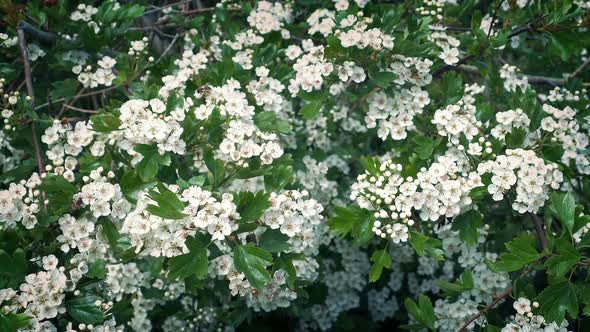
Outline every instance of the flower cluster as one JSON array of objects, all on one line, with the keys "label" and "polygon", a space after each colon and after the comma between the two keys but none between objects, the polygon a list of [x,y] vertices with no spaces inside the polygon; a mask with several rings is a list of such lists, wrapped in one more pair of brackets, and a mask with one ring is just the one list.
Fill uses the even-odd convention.
[{"label": "flower cluster", "polygon": [[[19,293],[9,289],[0,290],[2,300],[13,303],[11,307],[13,311],[20,307],[24,308],[24,312],[32,319],[32,327],[42,324],[48,324],[43,320],[55,318],[60,313],[65,313],[64,301],[66,296],[64,293],[71,290],[74,285],[66,276],[64,267],[58,267],[57,260],[54,255],[53,257],[43,257],[44,271],[39,272],[27,275],[24,283],[20,284]],[[48,323],[51,327],[53,324]]]},{"label": "flower cluster", "polygon": [[437,221],[440,217],[451,218],[460,214],[463,208],[471,205],[470,191],[474,188],[482,185],[479,175],[475,172],[465,172],[462,168],[462,162],[451,156],[441,156],[428,169],[424,168],[414,177],[405,177],[401,174],[403,167],[389,158],[377,163],[375,169],[372,173],[368,171],[358,176],[357,182],[353,184],[350,198],[356,201],[360,207],[374,211],[375,221],[373,231],[379,236],[392,239],[394,243],[405,242],[408,238],[408,226],[412,226],[416,222],[411,217],[415,211],[422,220]]},{"label": "flower cluster", "polygon": [[480,175],[487,173],[491,173],[491,183],[487,186],[487,190],[495,201],[503,200],[508,191],[514,187],[516,194],[512,203],[512,208],[520,213],[530,212],[535,213],[544,205],[549,196],[549,189],[558,190],[563,179],[563,175],[556,164],[552,163],[547,163],[536,155],[534,151],[519,149],[507,149],[504,155],[500,155],[494,160],[486,161],[479,164],[477,170]]},{"label": "flower cluster", "polygon": [[304,252],[317,254],[318,249],[326,230],[325,225],[321,223],[323,217],[321,214],[323,207],[314,198],[308,198],[309,194],[307,191],[301,191],[291,190],[280,194],[272,193],[270,198],[271,208],[267,209],[261,218],[262,223],[272,229],[279,229],[281,233],[286,234],[289,238],[288,243],[292,245],[291,251],[296,252]]},{"label": "flower cluster", "polygon": [[98,61],[98,68],[93,73],[92,66],[87,66],[83,67],[81,64],[76,65],[72,68],[72,72],[78,76],[78,81],[86,88],[95,88],[101,85],[106,86],[111,86],[116,77],[113,71],[116,64],[116,60],[108,56],[104,56],[101,60]]},{"label": "flower cluster", "polygon": [[123,219],[132,206],[126,199],[122,197],[122,193],[119,184],[112,184],[108,181],[114,177],[112,170],[105,176],[101,174],[105,171],[100,167],[95,170],[91,171],[89,175],[84,177],[83,181],[87,183],[81,188],[80,192],[73,196],[75,200],[80,200],[83,206],[89,206],[92,213],[95,218],[103,216],[111,216],[118,219]]},{"label": "flower cluster", "polygon": [[524,91],[529,85],[528,80],[526,76],[518,75],[519,70],[516,66],[512,66],[505,63],[500,70],[500,76],[504,81],[504,89],[510,92],[516,91],[516,88],[519,88]]},{"label": "flower cluster", "polygon": [[501,329],[501,332],[515,332],[524,331],[539,332],[544,331],[567,332],[568,323],[566,319],[560,324],[553,322],[547,322],[543,316],[533,314],[533,309],[539,308],[539,302],[531,302],[528,298],[520,297],[512,304],[517,313],[513,318],[513,322],[509,323]]},{"label": "flower cluster", "polygon": [[29,179],[20,181],[20,183],[11,183],[8,189],[0,191],[0,220],[2,220],[2,227],[10,229],[15,228],[18,221],[27,229],[33,229],[38,221],[36,214],[41,211],[41,207],[44,203],[40,191],[38,187],[42,181],[38,173],[33,173]]}]

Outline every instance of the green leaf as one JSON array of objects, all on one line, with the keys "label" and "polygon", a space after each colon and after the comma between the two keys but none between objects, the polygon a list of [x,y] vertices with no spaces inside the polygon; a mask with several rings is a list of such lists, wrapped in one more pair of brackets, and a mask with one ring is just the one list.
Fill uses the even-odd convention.
[{"label": "green leaf", "polygon": [[374,234],[372,229],[375,219],[373,215],[370,211],[363,209],[358,209],[352,228],[353,244],[356,246],[362,246],[370,241]]},{"label": "green leaf", "polygon": [[171,258],[168,263],[169,268],[168,273],[168,277],[173,280],[180,278],[183,279],[192,275],[195,275],[199,280],[207,276],[208,268],[207,242],[204,236],[197,236],[193,237],[188,237],[186,240],[186,244],[189,250],[189,253]]},{"label": "green leaf", "polygon": [[251,244],[239,245],[234,248],[234,263],[238,271],[244,273],[247,279],[254,288],[261,289],[271,281],[271,276],[266,267],[273,264],[272,255],[267,251],[261,248],[259,248]]},{"label": "green leaf", "polygon": [[523,233],[506,244],[507,252],[502,253],[495,263],[488,262],[488,264],[493,271],[498,272],[510,272],[519,270],[526,265],[536,261],[540,258],[540,254],[536,251],[536,242],[535,237],[527,233]]},{"label": "green leaf", "polygon": [[378,72],[372,75],[372,79],[375,83],[378,86],[382,88],[388,88],[398,76],[395,73],[387,71],[383,71],[385,72]]},{"label": "green leaf", "polygon": [[25,253],[22,248],[18,248],[13,252],[12,256],[2,249],[0,249],[0,275],[2,278],[2,286],[8,286],[6,287],[17,288],[24,281],[27,270],[27,261]]},{"label": "green leaf", "polygon": [[474,283],[472,272],[466,269],[461,276],[460,282],[453,283],[443,280],[438,280],[437,285],[443,290],[450,293],[459,293],[473,289]]},{"label": "green leaf", "polygon": [[285,134],[289,133],[292,129],[288,121],[279,119],[276,113],[271,111],[267,111],[258,113],[254,117],[254,122],[258,128],[262,130],[262,131],[277,132]]},{"label": "green leaf", "polygon": [[0,311],[0,331],[9,332],[16,332],[22,329],[29,327],[31,317],[24,314],[15,314],[11,313],[5,314]]},{"label": "green leaf", "polygon": [[416,136],[412,139],[416,145],[414,150],[420,159],[425,160],[429,159],[432,155],[435,148],[439,142],[432,139],[428,137],[422,136]]},{"label": "green leaf", "polygon": [[452,230],[459,231],[460,239],[466,243],[470,247],[476,245],[478,241],[478,228],[482,227],[483,222],[483,218],[480,212],[473,210],[468,211],[468,212],[458,216],[453,220],[452,225]]},{"label": "green leaf", "polygon": [[545,265],[547,268],[547,273],[553,276],[558,277],[562,277],[581,260],[582,256],[576,250],[570,241],[563,239],[559,239],[556,243],[558,254],[550,257],[545,263]]},{"label": "green leaf", "polygon": [[180,200],[177,195],[168,189],[163,185],[164,184],[159,183],[157,184],[158,191],[150,190],[148,196],[157,203],[157,205],[151,204],[147,206],[147,211],[153,214],[162,218],[169,219],[181,219],[187,216],[186,214],[182,213],[182,211],[185,207],[185,203]]},{"label": "green leaf", "polygon": [[147,183],[143,182],[139,176],[134,170],[130,172],[126,172],[121,178],[119,183],[124,197],[131,203],[137,203],[137,194],[144,189],[153,187],[157,182],[149,182]]},{"label": "green leaf", "polygon": [[224,182],[225,172],[224,164],[222,161],[214,159],[213,153],[209,150],[205,150],[204,155],[204,160],[207,167],[209,171],[210,182],[213,187],[217,187],[223,180]]},{"label": "green leaf", "polygon": [[411,245],[416,251],[419,256],[423,256],[432,257],[439,261],[444,259],[444,253],[441,248],[442,244],[440,240],[433,238],[427,236],[420,233],[414,232],[410,232],[410,236],[409,240]]},{"label": "green leaf", "polygon": [[506,143],[508,148],[514,148],[521,147],[525,140],[527,132],[524,128],[514,128],[510,131],[512,132],[507,133],[505,137]]},{"label": "green leaf", "polygon": [[292,246],[288,243],[289,237],[281,232],[277,229],[272,229],[268,228],[258,239],[259,243],[259,246],[264,249],[272,253],[288,251]]},{"label": "green leaf", "polygon": [[102,259],[99,259],[94,261],[88,265],[88,271],[85,275],[85,277],[101,279],[105,279],[103,278],[107,275],[106,261]]},{"label": "green leaf", "polygon": [[67,97],[75,95],[79,84],[78,80],[74,79],[67,79],[63,81],[52,82],[52,88],[50,94],[52,100],[56,100],[63,97]]},{"label": "green leaf", "polygon": [[549,207],[551,212],[562,224],[564,228],[568,230],[569,234],[572,234],[575,218],[575,207],[576,205],[575,200],[571,192],[564,193],[560,192],[553,192],[550,198],[550,203]]},{"label": "green leaf", "polygon": [[95,115],[90,118],[92,125],[93,130],[97,132],[108,133],[119,129],[121,122],[118,117],[111,114],[101,114],[99,115]]},{"label": "green leaf", "polygon": [[265,210],[269,208],[271,204],[269,200],[270,195],[263,192],[264,191],[260,191],[255,194],[251,192],[242,192],[237,195],[237,211],[240,215],[240,223],[244,223],[259,220],[263,214]]},{"label": "green leaf", "polygon": [[293,264],[293,260],[301,260],[305,258],[302,254],[288,253],[283,253],[275,262],[273,266],[273,270],[278,270],[283,269],[286,273],[286,278],[287,286],[291,289],[295,289],[295,284],[297,276],[296,269]]},{"label": "green leaf", "polygon": [[264,179],[265,189],[269,192],[278,192],[284,188],[291,183],[294,175],[293,168],[291,165],[276,165],[272,167],[269,173],[264,175]]},{"label": "green leaf", "polygon": [[135,151],[143,155],[143,159],[137,164],[136,169],[139,176],[144,182],[149,182],[155,178],[159,170],[160,166],[170,166],[171,162],[170,156],[168,154],[160,155],[157,146],[141,144],[135,147]]},{"label": "green leaf", "polygon": [[576,319],[578,312],[578,301],[576,293],[576,286],[567,280],[563,279],[551,284],[540,293],[537,300],[540,304],[539,312],[545,319],[547,323],[554,322],[560,324],[564,320],[566,312],[568,312],[571,318]]},{"label": "green leaf", "polygon": [[316,117],[320,113],[322,106],[324,102],[323,100],[318,100],[320,101],[313,101],[309,102],[301,108],[300,113],[302,117],[306,120],[310,120]]},{"label": "green leaf", "polygon": [[424,295],[420,295],[418,303],[414,302],[411,298],[406,298],[405,303],[406,308],[409,314],[418,322],[423,326],[429,329],[434,331],[435,329],[436,316],[435,316],[432,304],[429,298]]},{"label": "green leaf", "polygon": [[353,207],[347,208],[336,206],[334,209],[334,215],[329,219],[327,223],[331,230],[338,236],[344,237],[351,231],[358,217],[359,211],[360,209]]},{"label": "green leaf", "polygon": [[98,323],[104,321],[104,315],[100,308],[94,303],[98,300],[103,301],[100,297],[90,294],[86,294],[86,295],[72,299],[66,301],[65,306],[68,313],[71,316],[76,320],[81,323],[89,324],[93,324]]},{"label": "green leaf", "polygon": [[374,282],[380,279],[384,268],[391,269],[391,258],[389,254],[386,250],[378,250],[373,253],[370,260],[374,263],[370,270],[369,279],[370,282]]},{"label": "green leaf", "polygon": [[40,188],[46,195],[46,199],[50,202],[47,205],[48,212],[53,215],[62,215],[71,209],[70,208],[72,202],[73,196],[77,190],[74,185],[66,180],[62,176],[54,175],[49,175],[44,178]]}]

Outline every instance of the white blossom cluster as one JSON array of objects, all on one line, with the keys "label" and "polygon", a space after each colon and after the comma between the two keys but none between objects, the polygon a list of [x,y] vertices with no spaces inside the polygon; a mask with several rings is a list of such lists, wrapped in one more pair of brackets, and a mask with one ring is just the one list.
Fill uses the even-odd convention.
[{"label": "white blossom cluster", "polygon": [[141,292],[140,287],[143,285],[145,277],[143,272],[138,268],[136,263],[132,262],[128,263],[112,264],[107,265],[107,273],[105,281],[109,293],[112,298],[118,301],[120,300],[124,294],[133,294]]},{"label": "white blossom cluster", "polygon": [[257,29],[262,35],[267,34],[273,31],[280,31],[284,34],[289,34],[288,30],[283,30],[282,28],[284,23],[288,23],[291,19],[292,11],[290,4],[283,4],[279,2],[259,1],[255,10],[251,11],[247,19],[250,26]]},{"label": "white blossom cluster", "polygon": [[512,208],[520,213],[530,212],[535,213],[544,205],[549,196],[549,189],[558,190],[563,179],[563,175],[556,164],[552,163],[547,163],[542,159],[538,157],[534,151],[521,149],[507,149],[504,155],[497,156],[495,160],[486,161],[479,164],[477,170],[480,175],[491,173],[491,183],[487,186],[487,190],[495,201],[500,201],[514,186],[516,196],[512,202]]},{"label": "white blossom cluster", "polygon": [[46,320],[55,318],[59,314],[65,313],[64,301],[66,296],[65,292],[71,292],[76,285],[66,276],[64,267],[58,267],[58,262],[54,255],[43,257],[43,270],[38,272],[27,275],[24,282],[20,286],[18,292],[9,288],[0,290],[0,299],[11,304],[5,307],[3,305],[3,310],[8,310],[15,312],[20,308],[24,308],[24,313],[31,318],[31,331],[39,331],[44,326],[56,328],[51,323]]},{"label": "white blossom cluster", "polygon": [[[46,155],[52,163],[52,165],[47,165],[46,170],[62,176],[70,182],[75,182],[75,172],[78,162],[76,158],[83,150],[83,149],[91,144],[95,136],[95,132],[84,122],[77,122],[74,127],[69,123],[64,123],[54,120],[52,126],[48,127],[41,137],[41,141],[48,145],[49,149],[46,151]],[[92,146],[91,151],[95,151],[96,144]],[[103,155],[101,153],[95,155]]]},{"label": "white blossom cluster", "polygon": [[168,98],[173,91],[184,91],[187,82],[200,72],[206,68],[206,65],[209,61],[208,56],[210,56],[210,51],[206,49],[202,49],[195,53],[190,49],[185,49],[180,59],[175,59],[174,64],[178,67],[175,73],[171,75],[166,75],[162,77],[163,86],[159,89],[159,95],[164,99]]},{"label": "white blossom cluster", "polygon": [[287,49],[287,55],[291,61],[297,59],[293,66],[296,76],[289,81],[288,89],[292,97],[296,96],[301,90],[308,92],[315,90],[321,90],[325,77],[329,76],[334,70],[334,65],[327,60],[324,53],[326,48],[321,45],[314,45],[313,40],[304,40],[302,44],[303,51],[299,48],[292,48],[290,53]]},{"label": "white blossom cluster", "polygon": [[246,87],[246,90],[253,95],[257,106],[262,106],[265,111],[271,111],[276,113],[280,113],[286,102],[285,98],[281,94],[286,87],[278,80],[269,76],[269,69],[263,66],[256,68],[255,72],[259,78],[256,80],[250,81]]},{"label": "white blossom cluster", "polygon": [[535,332],[568,332],[568,321],[564,320],[560,325],[554,322],[547,322],[543,316],[534,314],[532,310],[539,307],[539,302],[531,302],[528,298],[520,297],[512,304],[517,313],[513,316],[512,321],[502,328],[500,332],[522,332],[526,331]]},{"label": "white blossom cluster", "polygon": [[74,200],[80,200],[83,206],[89,206],[92,213],[95,218],[103,216],[111,216],[118,219],[124,218],[131,208],[131,204],[123,197],[119,184],[113,184],[109,183],[110,179],[114,178],[114,174],[111,170],[106,176],[102,175],[104,171],[102,166],[90,172],[89,176],[85,176],[83,180],[85,183],[80,192],[74,195]]},{"label": "white blossom cluster", "polygon": [[394,45],[394,37],[381,31],[380,29],[375,27],[369,28],[369,24],[373,23],[373,19],[369,17],[364,17],[363,12],[359,11],[356,16],[351,14],[347,16],[339,22],[338,28],[335,32],[335,34],[340,40],[341,44],[344,48],[355,47],[361,49],[369,47],[377,51],[383,49],[392,50]]},{"label": "white blossom cluster", "polygon": [[[578,171],[583,174],[590,174],[590,161],[585,152],[589,144],[588,129],[590,128],[588,119],[581,121],[576,118],[579,112],[583,111],[588,108],[586,94],[586,90],[571,92],[567,90],[553,89],[547,99],[547,103],[543,104],[543,111],[549,115],[541,120],[541,129],[546,132],[551,134],[551,141],[555,141],[560,142],[564,152],[561,161],[567,165],[573,160]],[[579,109],[566,105],[561,108],[550,104],[560,104],[575,103],[583,105]]]},{"label": "white blossom cluster", "polygon": [[350,198],[356,201],[360,207],[374,211],[375,221],[373,231],[379,236],[392,239],[394,243],[407,242],[409,227],[416,223],[411,217],[414,212],[418,213],[420,218],[425,221],[435,221],[442,217],[451,218],[460,214],[463,208],[471,204],[470,191],[474,188],[482,185],[479,175],[475,172],[464,172],[461,161],[453,156],[440,156],[428,169],[422,168],[416,177],[405,177],[401,175],[402,165],[394,163],[391,159],[380,161],[377,172],[373,174],[368,171],[358,176],[357,181],[353,184]]},{"label": "white blossom cluster", "polygon": [[508,64],[504,64],[500,70],[500,76],[504,81],[504,90],[511,92],[515,91],[518,86],[522,91],[526,90],[529,86],[528,80],[526,76],[520,75],[519,77],[519,70],[516,66],[512,66]]},{"label": "white blossom cluster", "polygon": [[370,267],[370,263],[366,253],[358,250],[348,243],[341,240],[334,240],[331,249],[340,259],[338,263],[334,258],[324,263],[326,271],[323,274],[322,280],[328,288],[327,296],[323,304],[313,304],[309,309],[309,318],[304,319],[300,322],[302,329],[327,331],[331,329],[338,318],[342,313],[360,306],[361,298],[361,293],[367,284],[367,274]]},{"label": "white blossom cluster", "polygon": [[42,180],[38,173],[33,173],[28,180],[22,180],[18,183],[10,183],[8,190],[0,190],[0,215],[0,227],[10,229],[15,228],[18,221],[27,229],[33,229],[36,225],[38,221],[36,214],[40,212],[44,203],[38,186],[41,184]]},{"label": "white blossom cluster", "polygon": [[509,110],[504,112],[500,112],[496,113],[496,120],[498,124],[491,130],[491,135],[496,138],[501,139],[505,139],[506,134],[510,132],[515,128],[528,128],[530,121],[529,117],[525,114],[523,110],[519,108],[513,110]]},{"label": "white blossom cluster", "polygon": [[95,72],[92,70],[92,66],[84,66],[80,64],[75,65],[72,69],[72,72],[78,76],[78,81],[86,88],[95,88],[102,85],[105,86],[111,86],[116,77],[113,70],[116,64],[116,60],[108,56],[103,56],[98,62],[98,67]]},{"label": "white blossom cluster", "polygon": [[91,6],[93,5],[80,4],[75,8],[77,9],[70,14],[70,19],[75,22],[80,21],[87,23],[87,26],[93,30],[95,34],[100,33],[100,22],[93,21],[93,16],[98,13],[98,8]]},{"label": "white blossom cluster", "polygon": [[456,38],[447,34],[444,30],[444,27],[433,26],[433,32],[428,36],[428,40],[433,42],[441,49],[441,53],[438,57],[444,61],[447,65],[451,65],[455,64],[459,62],[459,57],[460,53],[459,51],[460,41]]},{"label": "white blossom cluster", "polygon": [[165,151],[170,151],[180,155],[185,153],[186,144],[181,138],[183,131],[180,121],[184,120],[186,113],[185,107],[177,107],[173,109],[168,113],[166,104],[159,99],[144,100],[138,99],[133,99],[124,103],[120,108],[120,112],[119,119],[121,123],[118,130],[109,134],[109,139],[118,141],[118,146],[134,157],[134,161],[138,162],[142,159],[140,154],[134,150],[135,145],[140,144],[148,144],[157,146],[162,155]]},{"label": "white blossom cluster", "polygon": [[483,124],[476,117],[475,96],[483,92],[484,86],[472,85],[465,85],[465,95],[455,104],[448,105],[444,109],[440,109],[436,111],[431,122],[437,126],[438,134],[442,136],[446,136],[451,144],[459,146],[461,135],[464,135],[470,141],[480,133],[480,129]]},{"label": "white blossom cluster", "polygon": [[146,192],[140,193],[134,210],[127,215],[121,227],[121,233],[128,235],[137,252],[157,257],[163,256],[168,257],[174,257],[188,252],[185,242],[186,236],[195,235],[197,231],[210,233],[213,240],[222,240],[237,228],[235,220],[239,219],[239,215],[236,211],[236,207],[230,194],[223,194],[221,201],[212,197],[212,193],[195,186],[191,186],[180,194],[180,199],[188,203],[184,211],[187,217],[180,220],[166,219],[153,214],[148,211],[149,204],[154,204]]},{"label": "white blossom cluster", "polygon": [[[445,225],[437,230],[437,235],[442,241],[442,246],[446,256],[450,257],[458,253],[457,262],[464,270],[472,273],[474,287],[466,292],[462,292],[455,301],[447,298],[436,300],[434,309],[437,320],[436,324],[437,330],[446,331],[457,331],[469,319],[479,313],[479,306],[488,304],[497,296],[510,287],[511,281],[507,273],[496,273],[489,269],[487,262],[495,262],[498,256],[494,253],[480,251],[479,247],[485,245],[488,232],[489,224],[478,230],[478,243],[472,247],[468,246],[460,239],[458,231],[451,230],[451,225]],[[485,326],[486,322],[482,317],[469,324],[468,329],[473,329],[476,325]],[[445,261],[445,267],[451,268],[450,273],[446,273],[448,279],[452,279],[452,261]]]},{"label": "white blossom cluster", "polygon": [[383,141],[390,137],[395,140],[400,140],[405,139],[414,125],[413,121],[415,116],[422,113],[425,106],[431,102],[427,92],[420,87],[430,83],[432,78],[430,72],[431,61],[426,59],[412,58],[395,55],[392,60],[389,70],[397,75],[394,83],[400,86],[407,86],[395,91],[393,96],[383,91],[376,92],[367,98],[368,106],[368,111],[364,118],[368,128],[373,128],[378,127],[378,135]]},{"label": "white blossom cluster", "polygon": [[325,233],[327,230],[325,226],[322,222],[323,217],[322,215],[323,207],[314,198],[308,198],[309,194],[307,191],[288,190],[280,194],[272,193],[270,198],[271,206],[266,210],[261,218],[262,223],[272,229],[279,229],[281,233],[286,234],[289,238],[288,243],[292,245],[291,252],[304,252],[310,254],[316,255]]},{"label": "white blossom cluster", "polygon": [[212,87],[203,104],[199,105],[194,111],[196,118],[202,120],[207,119],[216,110],[220,115],[229,119],[223,141],[220,143],[217,158],[221,160],[232,162],[239,166],[245,166],[252,157],[259,157],[262,164],[267,165],[283,155],[283,149],[279,143],[277,134],[261,131],[253,122],[254,106],[249,105],[246,94],[240,91],[240,84],[237,80],[229,79],[226,84],[220,87]]},{"label": "white blossom cluster", "polygon": [[329,160],[326,160],[319,162],[310,156],[305,156],[302,161],[305,166],[305,171],[299,169],[296,174],[299,181],[308,192],[310,192],[310,195],[323,204],[328,204],[332,199],[338,195],[337,182],[328,179],[327,174],[329,170]]}]

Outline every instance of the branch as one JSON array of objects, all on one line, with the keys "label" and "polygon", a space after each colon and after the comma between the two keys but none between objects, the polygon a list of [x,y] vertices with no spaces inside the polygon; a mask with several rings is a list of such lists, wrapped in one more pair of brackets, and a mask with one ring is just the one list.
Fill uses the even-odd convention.
[{"label": "branch", "polygon": [[[28,51],[26,43],[25,34],[23,29],[20,24],[17,30],[19,45],[21,52],[23,60],[24,69],[24,73],[27,90],[27,94],[30,98],[31,109],[35,109],[35,98],[33,85],[31,73],[31,69],[28,57]],[[32,139],[34,147],[36,160],[40,175],[44,173],[45,169],[42,155],[37,136],[36,127],[35,123],[33,122],[31,123],[32,135]]]},{"label": "branch", "polygon": [[[453,65],[446,65],[441,68],[437,70],[432,74],[433,78],[438,77],[442,74],[448,71],[457,69],[460,65],[464,64],[469,61],[475,57],[474,55],[468,55],[459,60],[459,62]],[[534,23],[530,23],[525,26],[516,29],[512,31],[508,37],[508,39],[528,31],[534,31],[533,24]],[[543,19],[546,15],[541,15],[535,20],[534,24]],[[490,30],[491,32],[491,27]]]},{"label": "branch", "polygon": [[579,66],[571,75],[570,78],[573,78],[581,73],[590,63],[590,56],[586,61]]},{"label": "branch", "polygon": [[[522,74],[522,76],[526,77],[529,83],[547,84],[553,86],[560,86],[565,85],[567,80],[562,78],[558,78],[550,77],[535,75]],[[481,73],[476,66],[468,65],[458,65],[455,69],[462,71],[480,75]],[[583,82],[582,85],[585,86],[590,86],[590,82]]]},{"label": "branch", "polygon": [[179,34],[176,34],[170,43],[164,51],[160,56],[154,63],[154,65],[159,63],[166,55],[172,48],[179,37]]},{"label": "branch", "polygon": [[94,114],[95,114],[99,112],[97,110],[93,110],[85,109],[73,106],[68,104],[64,104],[63,108],[64,107],[68,109],[83,113]]},{"label": "branch", "polygon": [[470,318],[459,330],[459,332],[467,331],[467,329],[471,323],[472,323],[488,311],[492,309],[496,304],[506,297],[510,295],[512,291],[512,287],[511,287],[506,290],[506,291],[495,298],[492,303],[487,306],[476,315]]},{"label": "branch", "polygon": [[50,45],[56,44],[58,38],[57,34],[45,31],[43,31],[24,21],[21,21],[18,26],[18,30],[22,30],[23,31],[44,43]]},{"label": "branch", "polygon": [[536,214],[530,213],[529,214],[533,221],[537,235],[538,238],[541,245],[541,248],[544,253],[548,247],[548,243],[543,226],[542,220]]}]

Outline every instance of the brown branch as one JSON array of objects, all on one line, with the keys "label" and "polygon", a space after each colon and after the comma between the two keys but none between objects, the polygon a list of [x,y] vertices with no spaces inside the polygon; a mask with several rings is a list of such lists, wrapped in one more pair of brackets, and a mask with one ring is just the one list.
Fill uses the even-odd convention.
[{"label": "brown branch", "polygon": [[[122,86],[123,85],[114,85],[112,86],[98,90],[80,94],[77,95],[77,97],[84,97],[101,94],[102,93],[108,92],[112,90],[116,89]],[[74,98],[69,98],[63,97],[53,101],[53,103],[57,103],[67,101],[72,99]],[[37,110],[48,106],[50,104],[46,103],[36,107],[35,110]]]},{"label": "brown branch", "polygon": [[492,309],[495,305],[503,299],[508,296],[512,293],[512,287],[511,287],[506,290],[506,291],[495,298],[492,303],[487,306],[476,315],[470,318],[459,330],[459,332],[467,331],[467,329],[471,323],[472,323],[488,311]]},{"label": "brown branch", "polygon": [[590,56],[586,61],[579,66],[571,75],[570,78],[573,78],[580,74],[590,63]]},{"label": "brown branch", "polygon": [[[26,43],[25,34],[23,28],[19,25],[17,32],[19,44],[23,60],[24,69],[24,73],[27,90],[27,94],[30,98],[31,109],[35,109],[35,98],[33,85],[31,73],[31,69],[28,57],[28,51]],[[36,162],[39,170],[39,174],[43,174],[45,170],[41,149],[38,141],[36,129],[36,125],[33,121],[31,124],[33,147],[34,146]]]},{"label": "brown branch", "polygon": [[[549,77],[537,75],[522,74],[522,76],[527,78],[528,82],[531,83],[546,84],[554,86],[561,86],[566,84],[566,79],[560,78]],[[480,75],[481,73],[477,67],[470,65],[459,65],[456,69],[460,71],[476,74]],[[582,85],[585,86],[590,86],[590,82],[583,82]]]},{"label": "brown branch", "polygon": [[[435,78],[440,76],[444,73],[448,71],[455,70],[461,65],[466,63],[476,57],[473,55],[467,55],[459,60],[459,62],[453,65],[446,65],[433,72],[432,76]],[[535,24],[541,20],[546,16],[541,14],[535,21],[534,23],[530,23],[525,26],[518,28],[514,30],[509,34],[508,39],[518,35],[526,32],[535,30],[533,26]],[[492,27],[490,27],[491,32]]]},{"label": "brown branch", "polygon": [[64,104],[64,107],[68,109],[83,113],[94,114],[98,113],[98,111],[97,110],[93,110],[85,109],[69,105],[70,104]]},{"label": "brown branch", "polygon": [[541,246],[542,252],[546,251],[548,247],[548,243],[542,221],[536,214],[530,213],[529,214],[533,221],[539,242]]}]

